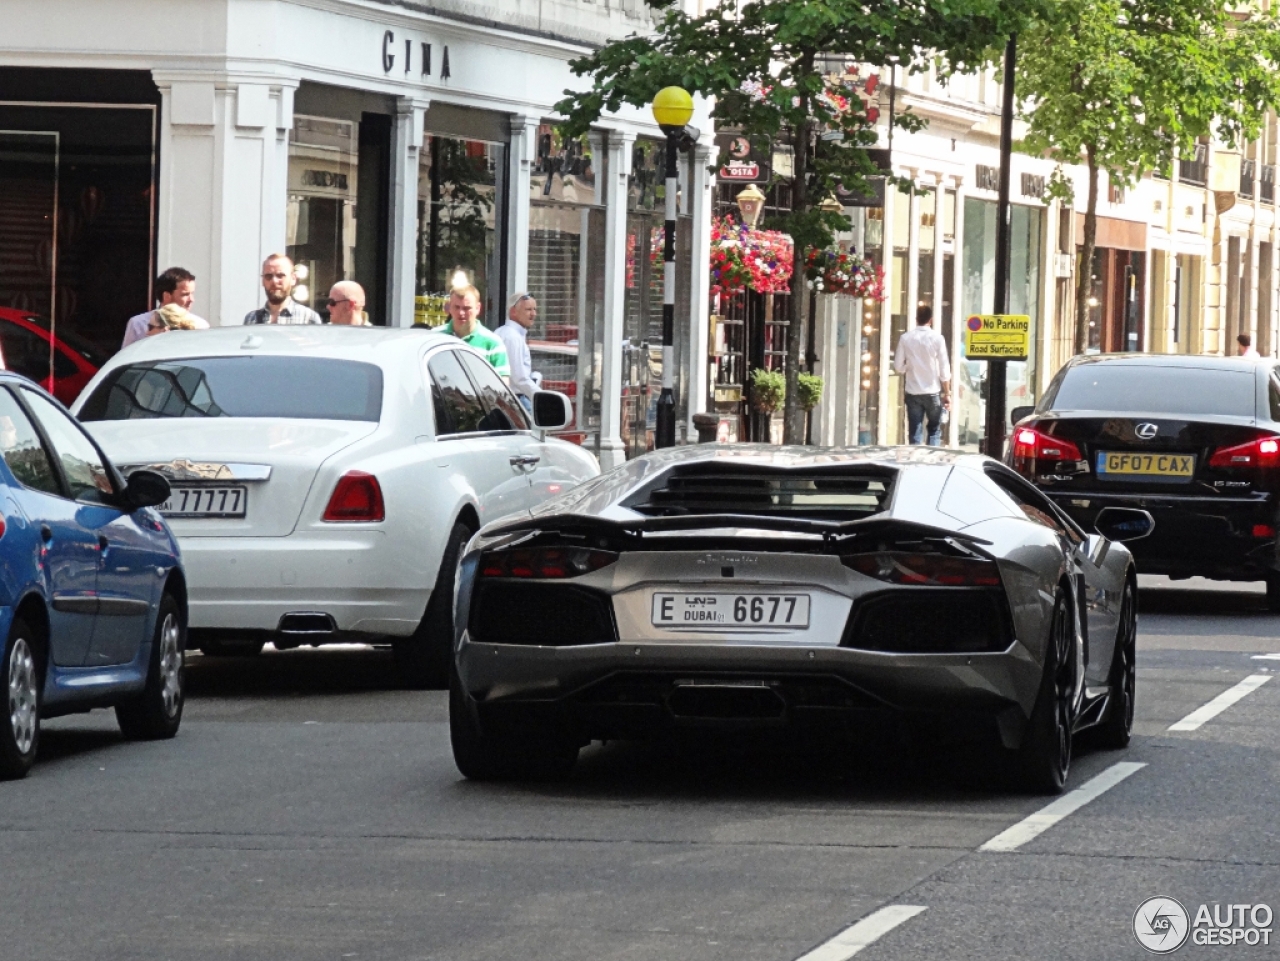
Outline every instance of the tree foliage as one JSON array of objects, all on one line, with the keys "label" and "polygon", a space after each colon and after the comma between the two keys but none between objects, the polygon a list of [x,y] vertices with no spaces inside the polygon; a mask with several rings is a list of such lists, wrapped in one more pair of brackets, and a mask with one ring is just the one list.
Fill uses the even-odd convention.
[{"label": "tree foliage", "polygon": [[[865,151],[876,142],[875,121],[846,83],[843,64],[896,65],[915,72],[936,61],[944,72],[977,69],[996,57],[1009,33],[1020,29],[1048,0],[748,0],[722,3],[702,16],[691,16],[664,0],[651,5],[667,8],[652,36],[630,36],[571,63],[574,74],[593,78],[589,90],[569,91],[557,107],[567,134],[581,135],[604,114],[628,105],[645,107],[662,87],[675,84],[714,100],[713,116],[717,125],[794,146],[791,212],[769,220],[767,227],[787,231],[796,240],[795,262],[802,265],[811,249],[830,246],[834,230],[849,228],[848,218],[817,207],[838,187],[862,192],[875,168]],[[803,423],[796,400],[803,312],[803,284],[793,284],[788,344],[786,440],[799,442]],[[919,119],[903,112],[898,123],[907,128],[919,127]]]},{"label": "tree foliage", "polygon": [[[1044,154],[1064,165],[1084,162],[1089,174],[1085,242],[1077,274],[1076,351],[1084,351],[1087,327],[1085,318],[1096,229],[1099,170],[1121,185],[1132,185],[1151,171],[1168,174],[1177,155],[1190,155],[1198,139],[1214,134],[1231,145],[1257,136],[1268,110],[1280,101],[1280,32],[1276,19],[1250,4],[1212,0],[1052,0],[1035,23],[1020,37],[1016,84],[1028,130],[1021,147],[1028,152]],[[1071,188],[1060,167],[1051,184],[1052,194],[1070,200]]]}]

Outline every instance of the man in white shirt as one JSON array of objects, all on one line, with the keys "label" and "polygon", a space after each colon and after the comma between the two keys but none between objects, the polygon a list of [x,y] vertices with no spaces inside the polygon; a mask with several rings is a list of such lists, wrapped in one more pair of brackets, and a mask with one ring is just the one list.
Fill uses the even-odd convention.
[{"label": "man in white shirt", "polygon": [[527,333],[537,319],[537,303],[535,298],[527,292],[520,292],[509,298],[508,320],[494,331],[506,347],[510,368],[509,384],[522,405],[531,413],[533,395],[539,388],[541,375],[532,371],[530,352],[527,343]]},{"label": "man in white shirt", "polygon": [[894,371],[905,375],[905,390],[910,444],[922,444],[922,429],[927,419],[927,444],[940,447],[943,410],[950,407],[949,382],[952,377],[945,339],[932,328],[933,311],[930,306],[922,306],[917,310],[916,327],[901,336],[894,357]]},{"label": "man in white shirt", "polygon": [[[191,272],[181,267],[171,267],[163,272],[155,281],[154,292],[159,308],[174,303],[190,313],[194,301],[196,278]],[[155,311],[150,310],[133,317],[127,322],[122,348],[147,336],[152,332],[165,329],[155,318]],[[208,322],[192,315],[193,319],[201,329],[210,327]]]}]

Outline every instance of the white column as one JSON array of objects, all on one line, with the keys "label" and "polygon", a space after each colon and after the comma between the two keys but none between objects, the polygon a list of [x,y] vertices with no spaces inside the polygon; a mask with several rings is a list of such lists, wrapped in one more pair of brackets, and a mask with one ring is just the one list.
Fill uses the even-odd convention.
[{"label": "white column", "polygon": [[600,466],[604,470],[608,470],[625,462],[625,447],[621,434],[622,346],[626,289],[627,182],[631,171],[632,151],[635,139],[634,133],[611,131],[608,135],[607,183],[603,186],[606,209],[604,299],[604,328],[601,346],[601,384]]},{"label": "white column", "polygon": [[687,192],[686,201],[691,219],[691,243],[692,257],[690,281],[690,350],[685,362],[689,365],[686,439],[696,439],[697,434],[692,422],[692,416],[707,409],[709,385],[708,351],[710,298],[709,257],[710,237],[715,191],[715,174],[711,167],[717,149],[713,143],[700,143],[694,148],[692,162],[693,183]]},{"label": "white column", "polygon": [[879,396],[876,430],[876,442],[882,445],[888,443],[889,386],[894,345],[892,341],[892,310],[893,272],[895,267],[893,230],[896,204],[902,202],[897,189],[892,183],[886,181],[882,227],[882,242],[884,277],[883,284],[886,297],[880,311],[880,325],[878,377],[877,389]]},{"label": "white column", "polygon": [[397,110],[392,146],[391,196],[392,200],[391,235],[389,246],[389,270],[386,325],[390,327],[407,327],[413,325],[415,313],[416,277],[418,234],[418,189],[420,152],[424,138],[424,116],[430,101],[400,96],[397,100]]},{"label": "white column", "polygon": [[197,298],[193,310],[214,325],[222,323],[220,285],[215,281],[220,257],[220,224],[216,211],[220,198],[215,130],[215,87],[211,81],[189,79],[180,74],[164,74],[158,71],[152,73],[161,95],[159,150],[159,191],[157,208],[157,272],[176,265],[186,268],[197,276]]},{"label": "white column", "polygon": [[953,407],[947,430],[947,442],[949,446],[959,446],[958,385],[961,376],[960,367],[964,362],[963,332],[966,328],[963,299],[964,258],[964,210],[965,198],[964,181],[961,176],[954,179],[955,195],[955,205],[953,252],[955,273],[953,313],[956,322],[951,351]]},{"label": "white column", "polygon": [[508,296],[527,289],[528,275],[530,216],[530,177],[535,158],[538,118],[522,115],[514,115],[510,118],[509,195],[509,208],[507,228],[508,242]]}]

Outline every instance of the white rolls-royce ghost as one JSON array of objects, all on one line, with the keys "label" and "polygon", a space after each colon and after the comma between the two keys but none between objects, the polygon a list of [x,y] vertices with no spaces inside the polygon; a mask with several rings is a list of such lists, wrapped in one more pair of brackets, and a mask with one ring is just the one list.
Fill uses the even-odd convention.
[{"label": "white rolls-royce ghost", "polygon": [[72,410],[126,474],[144,467],[167,475],[173,495],[161,508],[179,541],[189,581],[191,643],[207,654],[257,654],[268,640],[279,648],[343,641],[391,641],[402,680],[413,687],[444,683],[451,655],[453,587],[458,556],[473,533],[490,520],[520,513],[600,472],[591,454],[567,442],[543,438],[538,430],[562,428],[572,416],[568,397],[550,391],[536,395],[532,419],[482,356],[454,337],[421,330],[267,326],[171,332],[137,342],[104,366],[79,397]]}]

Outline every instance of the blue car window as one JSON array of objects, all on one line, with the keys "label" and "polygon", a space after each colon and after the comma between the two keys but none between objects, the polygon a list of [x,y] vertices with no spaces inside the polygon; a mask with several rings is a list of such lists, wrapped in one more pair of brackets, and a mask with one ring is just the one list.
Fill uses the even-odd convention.
[{"label": "blue car window", "polygon": [[35,391],[24,388],[24,397],[48,437],[61,464],[73,499],[77,499],[86,493],[99,492],[110,495],[114,492],[107,470],[98,451],[74,421],[44,396]]},{"label": "blue car window", "polygon": [[18,481],[27,488],[57,495],[61,494],[57,475],[36,430],[12,394],[7,390],[0,389],[0,450],[8,467]]}]

